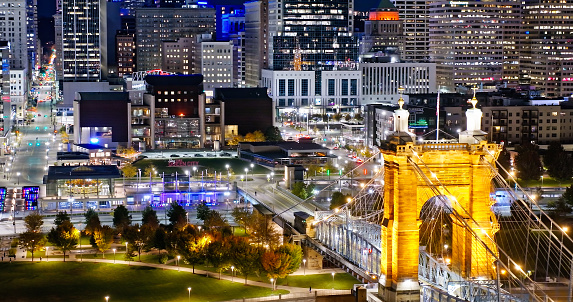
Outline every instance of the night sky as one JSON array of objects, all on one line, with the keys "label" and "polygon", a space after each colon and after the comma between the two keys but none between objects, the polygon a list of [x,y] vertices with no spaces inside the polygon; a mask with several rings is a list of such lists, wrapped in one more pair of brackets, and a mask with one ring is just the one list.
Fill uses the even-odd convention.
[{"label": "night sky", "polygon": [[[52,16],[55,12],[55,0],[38,0],[38,8],[39,36],[43,44],[49,41],[53,41],[54,37],[53,19]],[[362,11],[366,11],[372,8],[377,7],[381,0],[355,0],[355,4],[356,10]],[[206,0],[212,5],[235,4],[240,4],[247,1],[239,0]]]}]

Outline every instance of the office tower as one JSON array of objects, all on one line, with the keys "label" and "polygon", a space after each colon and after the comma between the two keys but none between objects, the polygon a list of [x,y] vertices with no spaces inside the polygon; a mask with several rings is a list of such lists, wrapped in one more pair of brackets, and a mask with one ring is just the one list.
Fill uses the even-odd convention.
[{"label": "office tower", "polygon": [[216,35],[215,37],[217,41],[229,41],[232,35],[236,35],[236,34],[245,30],[245,11],[243,6],[233,5],[227,5],[223,6],[216,6]]},{"label": "office tower", "polygon": [[28,56],[30,64],[29,73],[31,76],[31,71],[38,65],[40,64],[41,46],[38,35],[37,0],[26,0],[27,5],[26,9],[27,13],[26,21],[27,25],[26,35],[27,39]]},{"label": "office tower", "polygon": [[102,42],[107,43],[105,38],[102,39],[101,22],[102,18],[100,14],[105,14],[105,0],[62,0],[62,39],[63,81],[98,81],[102,79],[102,49],[106,49]]},{"label": "office tower", "polygon": [[62,36],[63,32],[62,25],[62,0],[56,0],[56,14],[53,15],[54,20],[55,38],[54,47],[56,52],[56,56],[54,60],[54,66],[55,70],[56,80],[59,81],[63,79],[63,61],[62,57],[63,51],[63,40]]},{"label": "office tower", "polygon": [[[162,41],[169,40],[175,40],[179,38],[194,38],[198,35],[206,33],[213,35],[215,28],[215,9],[208,7],[203,6],[191,8],[140,8],[136,9],[136,29],[137,27],[136,39],[137,43],[136,50],[137,61],[136,66],[138,71],[143,71],[157,69],[162,66],[161,49]],[[197,49],[197,43],[194,43],[193,49]],[[198,72],[194,69],[191,73]]]},{"label": "office tower", "polygon": [[268,0],[249,2],[245,3],[245,55],[245,85],[248,87],[258,87],[261,79],[261,70],[269,67],[269,57],[268,44],[269,40],[268,29]]},{"label": "office tower", "polygon": [[[400,19],[403,21],[404,48],[401,58],[408,62],[427,62],[429,58],[429,2],[425,0],[392,0],[393,5],[398,9]],[[382,0],[381,6],[385,6],[384,2],[389,0]]]},{"label": "office tower", "polygon": [[135,71],[135,38],[133,33],[118,33],[116,36],[116,56],[118,72],[118,77],[123,77],[124,75],[131,74]]},{"label": "office tower", "polygon": [[[0,95],[1,99],[0,104],[1,108],[0,121],[2,121],[0,124],[1,129],[0,130],[1,135],[0,137],[0,141],[2,141],[8,131],[10,131],[11,119],[9,118],[10,114],[10,52],[10,42],[6,41],[0,40],[0,62],[2,67],[0,70]],[[0,155],[4,155],[4,147],[0,147]]]},{"label": "office tower", "polygon": [[10,61],[10,69],[18,69],[29,70],[28,51],[27,42],[28,44],[27,33],[27,4],[26,0],[4,0],[0,5],[0,39],[10,42],[10,50],[12,55]]},{"label": "office tower", "polygon": [[193,48],[196,43],[194,38],[178,38],[177,40],[171,41],[163,41],[161,46],[162,52],[161,56],[162,60],[161,69],[167,72],[179,74],[192,74],[194,69],[196,56],[193,52]]},{"label": "office tower", "polygon": [[432,3],[430,9],[430,38],[431,60],[437,63],[437,81],[440,90],[452,91],[461,86],[477,86],[507,83],[517,85],[519,60],[520,6],[520,1],[493,1],[489,2],[473,1],[449,1],[441,0]]},{"label": "office tower", "polygon": [[361,49],[360,52],[362,61],[375,62],[398,62],[400,59],[401,48],[403,47],[403,31],[402,27],[403,23],[399,19],[399,15],[398,11],[390,2],[386,2],[386,6],[380,6],[376,9],[372,9],[368,14],[368,18],[364,23],[365,32],[360,45]]},{"label": "office tower", "polygon": [[279,0],[269,2],[269,30],[272,37],[272,70],[335,70],[338,63],[358,60],[358,44],[357,39],[353,34],[353,0]]},{"label": "office tower", "polygon": [[573,26],[573,4],[569,1],[541,0],[533,1],[524,1],[523,10],[523,39],[522,68],[530,78],[531,84],[542,91],[546,97],[570,96],[573,92],[573,37],[571,33]]},{"label": "office tower", "polygon": [[205,93],[208,98],[212,97],[215,88],[228,88],[233,87],[234,74],[233,69],[234,64],[233,53],[234,46],[232,41],[226,42],[217,42],[203,41],[201,44],[201,52],[200,56],[201,60],[201,73],[204,77],[203,84]]}]

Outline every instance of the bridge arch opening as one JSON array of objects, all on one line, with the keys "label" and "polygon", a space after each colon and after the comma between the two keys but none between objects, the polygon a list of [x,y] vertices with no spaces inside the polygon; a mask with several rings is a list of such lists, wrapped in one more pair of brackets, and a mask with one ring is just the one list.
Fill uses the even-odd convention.
[{"label": "bridge arch opening", "polygon": [[419,214],[419,242],[420,246],[424,246],[426,251],[431,255],[447,264],[451,261],[452,243],[452,206],[451,199],[444,195],[430,197],[423,205]]}]

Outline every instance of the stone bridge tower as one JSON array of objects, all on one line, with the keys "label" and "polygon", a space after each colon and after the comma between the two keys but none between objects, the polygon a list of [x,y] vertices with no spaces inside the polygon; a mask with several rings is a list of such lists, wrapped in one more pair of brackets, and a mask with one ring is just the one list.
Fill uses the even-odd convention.
[{"label": "stone bridge tower", "polygon": [[[418,165],[427,177],[433,181],[437,179],[448,188],[452,208],[458,212],[484,242],[489,242],[486,236],[493,237],[499,227],[490,208],[493,203],[491,198],[493,173],[487,162],[494,165],[501,147],[495,144],[486,143],[486,134],[480,130],[481,110],[475,108],[476,99],[474,95],[474,107],[467,112],[468,122],[467,131],[462,132],[458,143],[433,143],[416,144],[415,140],[407,131],[408,111],[401,108],[404,100],[400,100],[400,109],[395,111],[394,118],[396,131],[392,139],[382,149],[385,170],[384,217],[382,222],[381,245],[381,277],[379,283],[379,292],[385,301],[420,301],[418,277],[420,213],[429,196],[436,196],[435,192],[417,172],[411,161]],[[491,269],[494,259],[482,244],[463,225],[452,223],[452,256],[450,268],[464,277],[491,277]],[[488,244],[489,248],[496,253],[498,252],[492,244]]]}]

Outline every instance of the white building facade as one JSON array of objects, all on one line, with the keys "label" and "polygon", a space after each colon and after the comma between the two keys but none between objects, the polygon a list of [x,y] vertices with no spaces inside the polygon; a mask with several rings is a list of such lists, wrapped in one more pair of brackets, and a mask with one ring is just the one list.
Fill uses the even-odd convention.
[{"label": "white building facade", "polygon": [[207,97],[212,97],[215,88],[228,88],[233,87],[234,81],[234,57],[233,52],[234,46],[232,41],[228,42],[201,42],[201,74],[204,76],[203,85]]},{"label": "white building facade", "polygon": [[360,63],[360,68],[362,76],[362,88],[360,100],[360,105],[384,102],[389,103],[397,103],[400,96],[399,90],[400,86],[404,88],[403,94],[416,94],[433,93],[437,92],[436,71],[436,63]]}]

